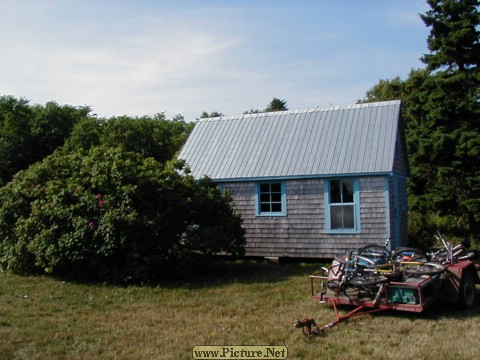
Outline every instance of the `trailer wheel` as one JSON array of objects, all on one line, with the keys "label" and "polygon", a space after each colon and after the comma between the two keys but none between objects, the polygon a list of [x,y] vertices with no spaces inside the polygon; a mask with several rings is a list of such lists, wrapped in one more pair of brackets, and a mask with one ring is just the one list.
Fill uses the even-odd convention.
[{"label": "trailer wheel", "polygon": [[465,271],[463,274],[459,292],[458,306],[463,309],[469,309],[473,308],[476,304],[477,300],[477,296],[474,278],[473,277],[470,271]]}]

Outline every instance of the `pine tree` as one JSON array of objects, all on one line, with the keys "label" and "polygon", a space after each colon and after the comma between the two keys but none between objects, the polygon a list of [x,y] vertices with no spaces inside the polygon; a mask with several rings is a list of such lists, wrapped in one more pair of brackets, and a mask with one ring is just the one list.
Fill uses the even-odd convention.
[{"label": "pine tree", "polygon": [[479,41],[480,15],[478,10],[479,0],[427,0],[431,8],[422,18],[426,25],[431,28],[427,42],[431,52],[423,56],[422,61],[427,65],[425,70],[413,72],[405,84],[407,129],[412,168],[411,190],[413,195],[412,210],[430,218],[427,222],[459,235],[470,234],[477,236],[480,229],[480,167],[478,163],[480,152],[480,118],[479,77],[480,45]]},{"label": "pine tree", "polygon": [[479,33],[478,29],[479,23],[479,13],[478,11],[479,1],[475,0],[428,0],[431,9],[421,16],[422,19],[427,26],[431,28],[430,34],[427,40],[428,46],[431,53],[424,56],[422,60],[427,64],[429,70],[437,70],[445,67],[450,71],[458,70],[463,71],[467,69],[478,68],[480,57]]}]

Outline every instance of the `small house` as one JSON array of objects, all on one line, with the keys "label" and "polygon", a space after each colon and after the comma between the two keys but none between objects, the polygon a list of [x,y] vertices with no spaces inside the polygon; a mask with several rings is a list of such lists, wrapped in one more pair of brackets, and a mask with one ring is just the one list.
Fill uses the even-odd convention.
[{"label": "small house", "polygon": [[383,244],[388,239],[392,248],[407,244],[407,201],[406,182],[408,174],[408,163],[400,100],[347,106],[217,117],[199,120],[178,157],[184,159],[196,179],[207,176],[220,187],[229,191],[233,199],[236,212],[241,215],[247,238],[246,255],[264,257],[331,258],[336,254],[368,244]]}]

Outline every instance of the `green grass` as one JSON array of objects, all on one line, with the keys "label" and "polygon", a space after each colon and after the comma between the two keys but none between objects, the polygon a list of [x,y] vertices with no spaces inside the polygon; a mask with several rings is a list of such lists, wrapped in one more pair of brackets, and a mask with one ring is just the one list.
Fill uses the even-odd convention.
[{"label": "green grass", "polygon": [[390,312],[353,318],[325,332],[322,336],[307,338],[291,326],[296,318],[312,317],[321,325],[335,319],[332,307],[311,300],[308,275],[320,269],[318,264],[297,264],[275,265],[259,263],[240,262],[216,265],[209,275],[195,277],[188,282],[168,283],[151,286],[119,286],[71,283],[45,277],[24,277],[0,272],[0,359],[192,359],[192,348],[196,345],[287,345],[289,359],[476,359],[480,350],[480,306],[467,312],[436,306],[423,314]]}]

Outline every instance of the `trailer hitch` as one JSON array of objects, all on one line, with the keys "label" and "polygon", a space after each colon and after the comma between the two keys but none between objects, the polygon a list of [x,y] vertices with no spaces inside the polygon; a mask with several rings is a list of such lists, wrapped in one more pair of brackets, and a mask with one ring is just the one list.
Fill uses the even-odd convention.
[{"label": "trailer hitch", "polygon": [[361,305],[344,315],[340,315],[335,301],[328,299],[326,300],[333,305],[334,310],[336,319],[322,326],[318,326],[313,319],[306,319],[299,321],[300,320],[295,321],[294,327],[298,328],[302,328],[303,334],[307,336],[315,335],[319,335],[326,330],[334,327],[340,323],[345,321],[353,317],[371,314],[387,310],[389,309],[384,308],[369,308],[364,305]]}]

